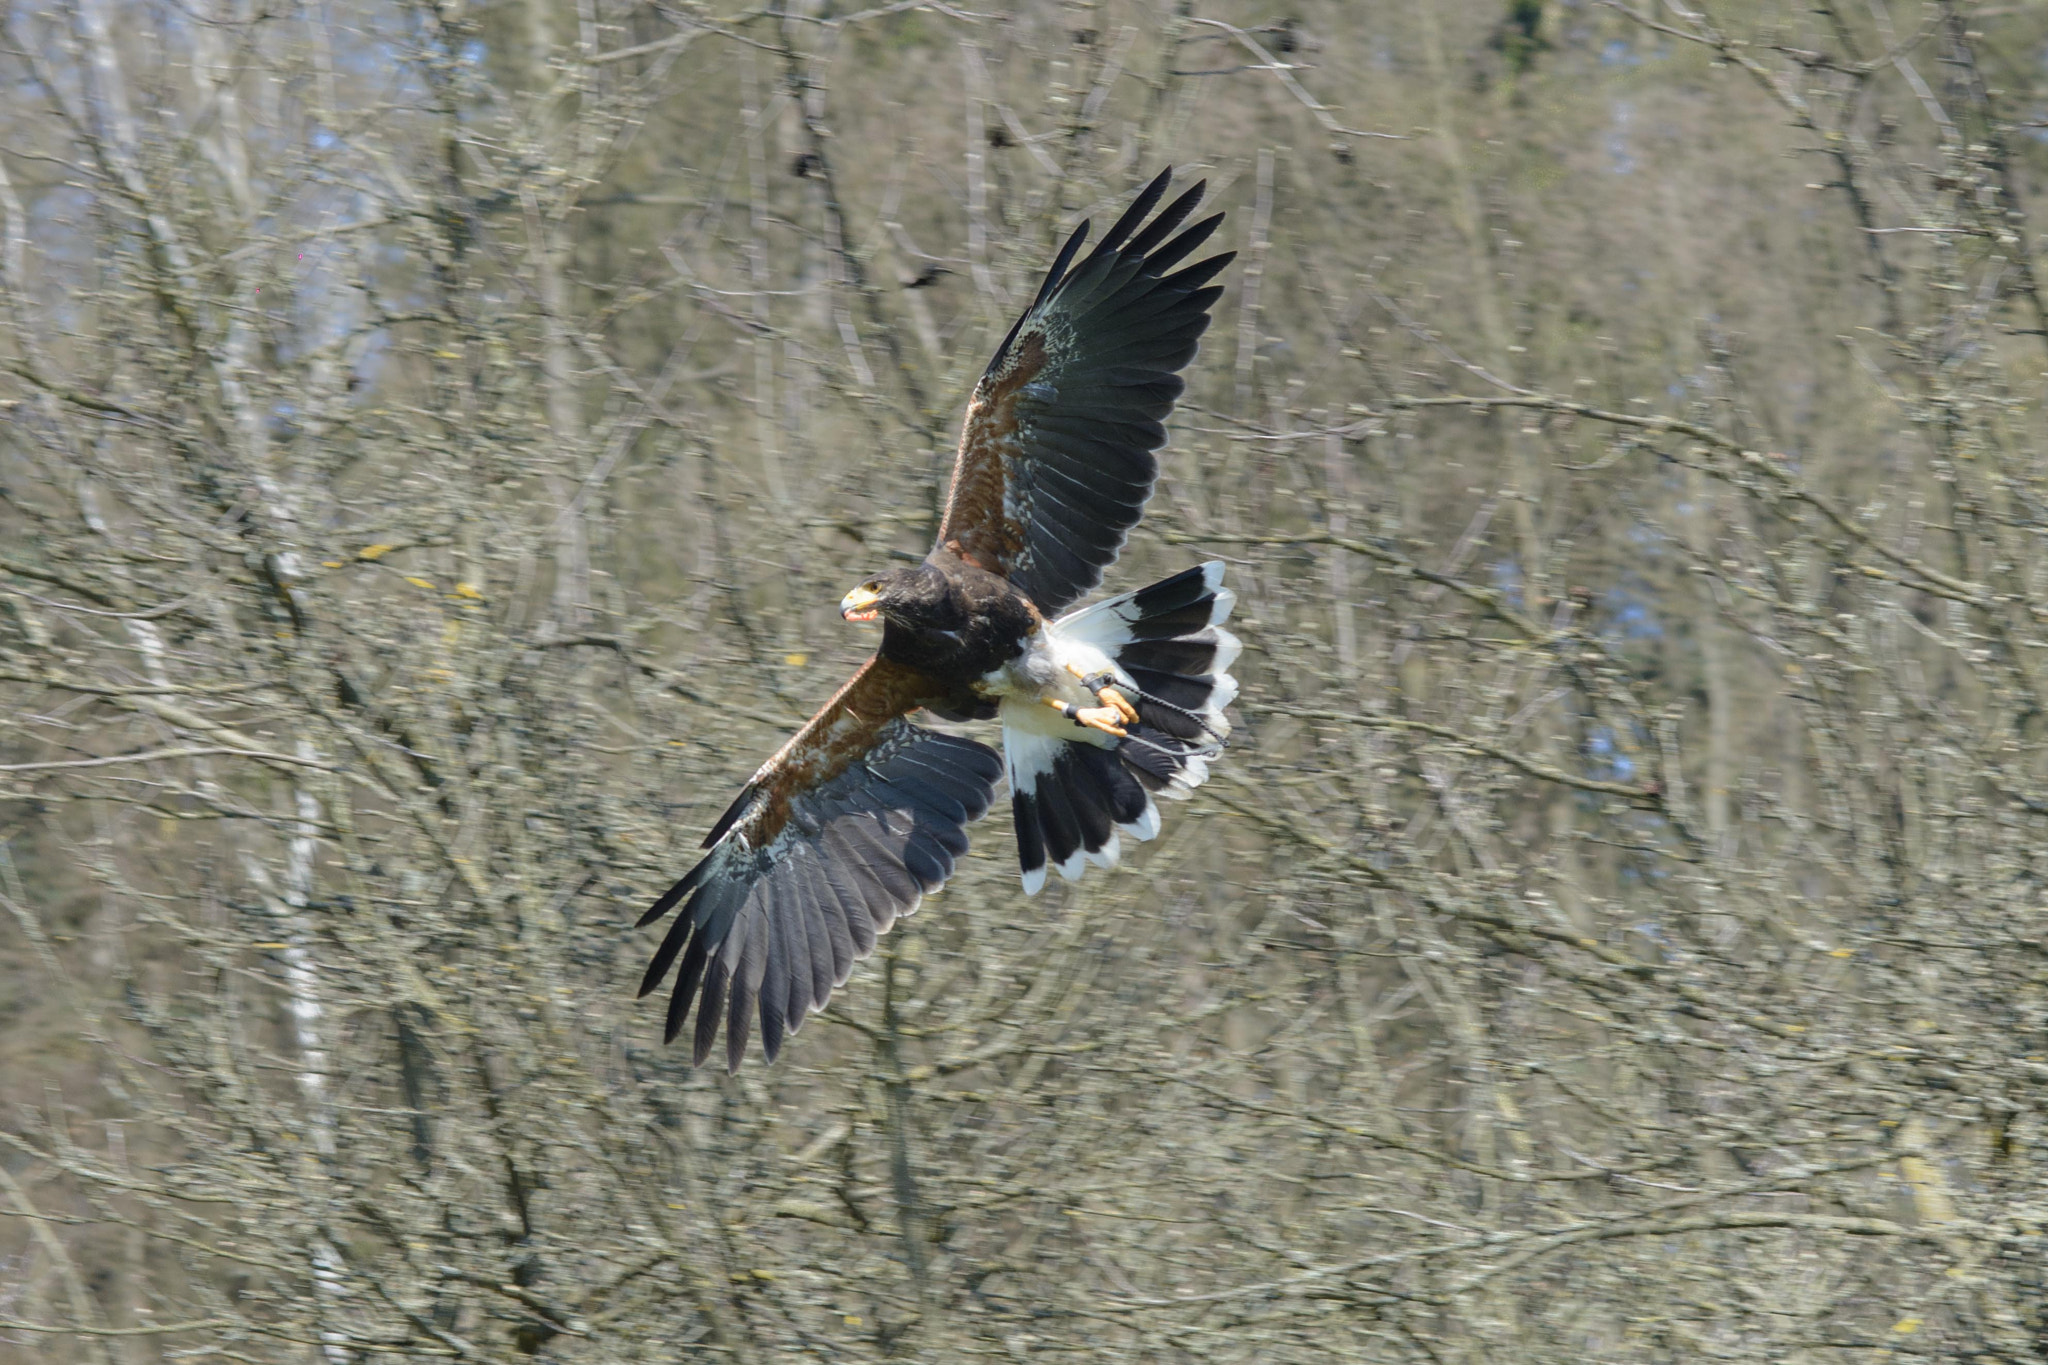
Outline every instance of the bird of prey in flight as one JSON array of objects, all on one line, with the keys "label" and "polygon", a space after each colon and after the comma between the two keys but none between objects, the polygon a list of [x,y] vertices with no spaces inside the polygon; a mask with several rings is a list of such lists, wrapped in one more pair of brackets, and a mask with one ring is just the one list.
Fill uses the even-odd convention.
[{"label": "bird of prey in flight", "polygon": [[[1025,891],[1038,892],[1050,865],[1068,880],[1118,859],[1120,834],[1147,841],[1160,829],[1155,796],[1182,798],[1203,781],[1228,732],[1239,641],[1222,627],[1235,601],[1214,561],[1139,590],[1069,611],[1115,559],[1153,489],[1164,427],[1222,286],[1211,284],[1231,252],[1183,265],[1223,221],[1220,213],[1180,230],[1203,196],[1200,182],[1155,214],[1171,170],[1153,180],[1085,258],[1086,221],[1065,241],[1032,302],[997,350],[971,397],[937,543],[920,564],[871,576],[844,596],[843,617],[882,625],[879,649],[800,731],[758,769],[703,841],[709,853],[646,912],[643,927],[681,906],[639,988],[650,994],[682,959],[666,1016],[665,1040],[674,1040],[696,1002],[692,1061],[705,1062],[724,1023],[728,1069],[738,1069],[756,1016],[768,1060],[891,925],[944,883],[1006,774]],[[948,720],[1001,718],[1003,750],[911,723],[920,707]]]}]

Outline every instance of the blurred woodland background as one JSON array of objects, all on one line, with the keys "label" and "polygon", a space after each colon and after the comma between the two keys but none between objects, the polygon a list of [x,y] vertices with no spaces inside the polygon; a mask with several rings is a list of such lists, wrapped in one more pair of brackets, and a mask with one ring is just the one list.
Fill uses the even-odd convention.
[{"label": "blurred woodland background", "polygon": [[[2048,166],[2048,4],[1903,0],[957,0],[10,0],[0,63],[0,1359],[62,1362],[511,1360],[1772,1361],[2048,1359],[2048,272],[2036,204]],[[1000,812],[951,886],[893,934],[772,1068],[693,1072],[633,992],[655,934],[629,930],[751,770],[873,646],[834,606],[860,576],[926,549],[966,393],[1064,232],[1169,164],[1208,178],[1239,259],[1174,424],[1161,487],[1111,587],[1228,557],[1246,644],[1238,733],[1217,777],[1117,872],[1025,899]]]}]

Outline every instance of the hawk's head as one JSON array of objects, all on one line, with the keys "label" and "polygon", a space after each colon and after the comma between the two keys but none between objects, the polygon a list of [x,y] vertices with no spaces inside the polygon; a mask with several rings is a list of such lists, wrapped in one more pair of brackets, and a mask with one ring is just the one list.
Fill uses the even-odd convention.
[{"label": "hawk's head", "polygon": [[943,577],[927,563],[890,570],[871,576],[844,596],[840,605],[841,614],[847,621],[872,622],[881,619],[912,627],[927,626],[951,605],[949,588]]}]

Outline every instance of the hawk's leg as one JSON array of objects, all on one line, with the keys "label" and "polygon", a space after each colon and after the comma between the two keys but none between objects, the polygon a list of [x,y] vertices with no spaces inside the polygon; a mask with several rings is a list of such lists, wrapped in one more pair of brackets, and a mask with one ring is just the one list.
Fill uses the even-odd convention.
[{"label": "hawk's leg", "polygon": [[1105,671],[1092,675],[1083,676],[1079,670],[1069,664],[1069,671],[1074,673],[1105,707],[1111,710],[1123,725],[1137,725],[1140,720],[1140,715],[1130,702],[1115,686],[1113,675]]},{"label": "hawk's leg", "polygon": [[1078,707],[1053,698],[1043,698],[1044,704],[1059,710],[1077,725],[1096,729],[1119,738],[1126,737],[1126,732],[1118,722],[1125,718],[1115,706],[1107,705],[1096,707]]}]

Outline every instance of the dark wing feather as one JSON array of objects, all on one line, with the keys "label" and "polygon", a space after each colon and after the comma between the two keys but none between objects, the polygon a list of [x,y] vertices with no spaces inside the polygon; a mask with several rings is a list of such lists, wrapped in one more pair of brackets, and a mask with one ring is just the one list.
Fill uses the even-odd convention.
[{"label": "dark wing feather", "polygon": [[673,1041],[697,1003],[692,1059],[704,1063],[724,1023],[728,1070],[740,1065],[756,1017],[769,1061],[808,1014],[820,1008],[881,933],[943,883],[966,846],[964,827],[986,813],[1003,766],[997,753],[977,742],[915,727],[905,717],[939,691],[914,671],[874,658],[791,740],[757,771],[706,841],[711,851],[639,921],[646,926],[681,905],[639,988],[643,997],[660,985],[679,956],[683,959],[666,1017],[665,1039]]},{"label": "dark wing feather", "polygon": [[1227,252],[1175,271],[1223,220],[1219,213],[1173,235],[1201,200],[1201,182],[1146,222],[1166,191],[1170,170],[1149,184],[1091,253],[1075,263],[1090,226],[1084,222],[1064,245],[1033,302],[997,350],[970,403],[939,541],[953,552],[1018,584],[1044,615],[1053,615],[1094,587],[1141,515],[1158,472],[1153,453],[1165,440],[1164,420],[1184,386],[1178,372],[1191,361],[1221,287],[1208,283],[1233,257]]}]

